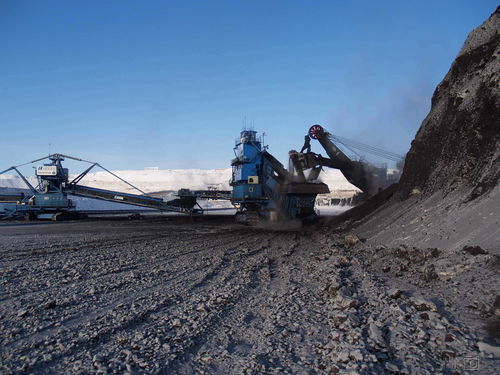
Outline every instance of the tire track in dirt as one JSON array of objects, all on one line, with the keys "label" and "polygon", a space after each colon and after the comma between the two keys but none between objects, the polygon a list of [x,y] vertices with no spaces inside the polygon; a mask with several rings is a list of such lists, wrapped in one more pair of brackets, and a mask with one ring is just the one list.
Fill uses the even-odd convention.
[{"label": "tire track in dirt", "polygon": [[[113,292],[113,300],[110,302],[97,302],[94,295],[90,298],[88,302],[94,304],[91,306],[82,302],[81,298],[77,301],[79,302],[78,306],[74,306],[73,310],[78,311],[82,309],[90,309],[91,312],[97,307],[103,309],[99,306],[104,306],[105,309],[107,305],[113,305],[115,300],[119,300],[124,296],[131,293],[140,296],[143,290],[151,289],[158,287],[178,278],[188,274],[192,274],[210,267],[202,263],[197,269],[192,267],[195,264],[191,264],[191,269],[184,266],[185,265],[180,264],[175,268],[165,272],[173,276],[156,283],[143,285],[139,285],[137,290],[130,289],[131,284],[135,281],[129,281],[125,283],[121,280],[118,282],[122,285],[113,285],[104,292],[106,296],[110,294],[109,289],[115,290],[116,289],[121,289],[124,291],[117,294]],[[74,316],[70,316],[67,320],[57,322],[63,325],[67,324],[67,322],[74,319],[78,319],[78,315]],[[98,283],[102,283],[106,280],[100,280],[97,277],[97,280],[92,280],[91,286]],[[211,251],[217,245],[208,247],[204,250]],[[166,262],[162,262],[165,264],[173,263],[175,261],[170,259]],[[236,241],[232,238],[230,242],[225,244],[227,245]],[[46,294],[53,294],[54,290],[50,290]],[[145,267],[149,268],[149,272],[152,272],[152,267]],[[222,265],[218,265],[217,269],[220,269]],[[78,292],[77,290],[72,290],[73,293]],[[129,288],[125,288],[128,284]]]},{"label": "tire track in dirt", "polygon": [[[146,319],[150,315],[154,313],[159,309],[163,309],[165,306],[161,305],[159,308],[140,315],[142,317],[138,320],[133,320],[134,322],[138,322]],[[130,322],[129,322],[121,326],[125,328],[121,328],[114,326],[111,330],[116,333],[116,332],[121,330],[126,329],[131,327]],[[193,284],[190,288],[199,288],[201,280],[207,281],[206,274],[197,282]],[[52,358],[50,362],[52,363],[57,360],[60,356]],[[221,269],[221,264],[216,264],[215,269]],[[185,283],[185,280],[180,280],[177,284]],[[214,268],[212,268],[211,271],[212,275],[214,273]],[[234,253],[236,248],[233,247],[234,248],[231,249]],[[214,279],[215,275],[209,279],[211,280]],[[91,318],[93,318],[95,314],[93,313]],[[234,277],[234,271],[231,276]],[[190,270],[192,274],[193,270]],[[173,289],[179,289],[178,287]],[[136,298],[137,296],[133,297]],[[173,288],[168,288],[171,289]],[[81,325],[84,323],[80,324]]]},{"label": "tire track in dirt", "polygon": [[[124,270],[104,272],[100,274],[92,274],[77,280],[76,284],[81,283],[85,283],[89,280],[96,280],[106,276],[134,270],[138,272],[144,271],[145,268],[150,269],[151,265],[151,261],[144,256],[142,261],[132,257],[128,262],[130,268]],[[203,252],[209,249],[213,249],[219,246],[224,246],[225,243],[220,240],[217,243],[208,247],[206,245],[206,240],[199,241],[197,244],[199,247],[184,252],[179,254],[174,254],[170,251],[174,250],[169,247],[168,250],[168,259],[164,262],[159,262],[153,265],[166,265],[172,263],[176,260],[176,257],[188,256]],[[124,252],[120,249],[113,249],[113,254],[109,255],[109,261],[115,260],[118,254]],[[62,268],[61,265],[65,265],[62,267],[67,267],[67,260],[62,259],[58,263],[59,266],[52,265],[53,269]],[[33,290],[33,285],[29,284],[30,293],[37,293],[47,289],[45,287],[40,287],[36,290]],[[182,245],[178,245],[176,248],[182,249],[186,247],[192,247],[192,243],[185,243]],[[23,296],[23,292],[18,294],[10,295],[10,298],[15,298]],[[235,242],[235,238],[227,238],[228,243]],[[83,254],[80,258],[88,260],[88,254]],[[37,272],[36,267],[32,267],[28,272]],[[73,265],[78,266],[78,261],[71,260]],[[0,302],[7,301],[10,299],[0,298]],[[50,262],[50,261],[45,260],[42,266]],[[15,278],[10,278],[10,282],[15,282]],[[68,286],[62,284],[59,288],[64,288]],[[104,268],[106,264],[101,264],[102,268]],[[5,277],[9,277],[7,271]],[[101,282],[105,282],[107,280],[101,280]],[[70,284],[74,286],[75,282]],[[145,266],[142,268],[138,268],[141,266]],[[99,262],[102,262],[102,257]]]}]

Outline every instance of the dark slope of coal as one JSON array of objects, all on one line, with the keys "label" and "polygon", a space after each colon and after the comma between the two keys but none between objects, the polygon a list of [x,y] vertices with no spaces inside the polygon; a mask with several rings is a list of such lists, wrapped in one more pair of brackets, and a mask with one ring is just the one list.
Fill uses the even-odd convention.
[{"label": "dark slope of coal", "polygon": [[470,187],[472,199],[490,190],[498,184],[500,173],[500,93],[498,77],[500,62],[500,6],[488,20],[471,32],[448,73],[435,91],[432,100],[432,109],[423,122],[414,140],[410,151],[407,156],[405,169],[400,182],[399,195],[405,199],[417,188],[425,194],[431,194],[440,191],[448,192],[459,188]]},{"label": "dark slope of coal", "polygon": [[377,195],[363,205],[346,213],[340,220],[349,220],[365,236],[385,242],[390,241],[396,243],[404,240],[414,246],[420,245],[424,242],[429,245],[447,248],[457,248],[472,244],[494,248],[500,254],[499,224],[500,200],[499,178],[500,174],[500,91],[499,84],[500,56],[500,6],[485,22],[470,33],[457,57],[446,76],[436,89],[432,99],[431,111],[424,120],[411,146],[399,186]]},{"label": "dark slope of coal", "polygon": [[[500,270],[500,93],[498,76],[500,68],[500,6],[484,23],[471,32],[449,71],[434,93],[430,112],[423,122],[411,147],[400,183],[378,194],[362,205],[347,212],[323,230],[332,235],[342,229],[348,235],[345,241],[352,257],[364,261],[368,274],[374,274],[390,286],[404,290],[408,294],[425,296],[442,306],[440,313],[459,323],[476,340],[475,353],[469,355],[477,362],[476,373],[492,373],[500,362],[500,279],[498,275]],[[455,353],[454,360],[462,360],[465,354]],[[458,366],[461,371],[467,368]]]}]

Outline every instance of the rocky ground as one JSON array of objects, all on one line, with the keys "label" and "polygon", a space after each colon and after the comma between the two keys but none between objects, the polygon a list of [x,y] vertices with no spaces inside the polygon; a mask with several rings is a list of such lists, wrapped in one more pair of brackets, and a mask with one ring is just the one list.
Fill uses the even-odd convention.
[{"label": "rocky ground", "polygon": [[[388,248],[334,232],[325,227],[295,228],[289,231],[236,226],[228,218],[213,218],[191,222],[185,219],[107,220],[60,223],[1,223],[0,228],[0,374],[7,374],[331,374],[437,374],[494,373],[500,363],[494,346],[484,338],[486,334],[463,323],[461,310],[457,310],[453,284],[437,283],[432,269],[425,270],[426,263],[442,256],[437,248],[419,252],[417,264],[408,264],[408,258],[416,251],[411,248]],[[477,261],[492,273],[498,271],[498,258],[473,250],[463,254],[458,263],[469,266]],[[494,306],[474,306],[470,313],[487,322]],[[468,282],[467,273],[459,283]]]},{"label": "rocky ground", "polygon": [[141,221],[105,220],[59,223],[30,223],[0,222],[0,374],[461,374],[497,374],[500,367],[500,217],[500,145],[498,68],[500,7],[485,22],[470,34],[452,67],[433,95],[431,111],[424,121],[409,151],[401,181],[334,221],[322,221],[305,228],[297,224],[254,228],[234,225],[231,218],[207,217],[198,222],[183,218],[149,218]]}]

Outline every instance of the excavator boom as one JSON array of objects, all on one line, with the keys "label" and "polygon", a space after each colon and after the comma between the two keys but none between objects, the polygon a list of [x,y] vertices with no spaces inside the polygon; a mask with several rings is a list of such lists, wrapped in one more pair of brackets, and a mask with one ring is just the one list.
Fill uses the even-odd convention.
[{"label": "excavator boom", "polygon": [[330,158],[325,158],[319,155],[311,153],[313,155],[307,158],[316,160],[312,163],[311,159],[308,163],[309,167],[315,162],[318,165],[324,166],[340,170],[349,182],[360,189],[363,192],[369,196],[376,194],[381,188],[385,188],[387,184],[387,173],[385,168],[379,168],[366,162],[351,160],[332,140],[331,134],[326,131],[319,125],[314,125],[310,127],[308,135],[312,138],[318,140]]}]

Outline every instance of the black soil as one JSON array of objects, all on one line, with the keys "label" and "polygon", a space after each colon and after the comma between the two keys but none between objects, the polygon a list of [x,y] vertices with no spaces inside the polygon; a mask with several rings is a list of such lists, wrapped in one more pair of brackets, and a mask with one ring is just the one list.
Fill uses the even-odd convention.
[{"label": "black soil", "polygon": [[426,194],[432,194],[438,191],[447,192],[465,187],[470,187],[470,198],[475,198],[489,191],[498,184],[500,172],[499,163],[500,96],[498,76],[500,64],[500,6],[483,24],[471,32],[448,73],[435,90],[432,100],[432,109],[423,122],[407,155],[406,164],[400,183],[399,196],[406,199],[416,188]]},{"label": "black soil", "polygon": [[[418,293],[445,306],[449,318],[458,322],[475,335],[477,353],[471,355],[481,363],[476,369],[479,373],[491,373],[483,360],[488,358],[498,361],[500,356],[500,314],[499,301],[500,279],[498,275],[500,268],[500,94],[498,77],[500,68],[500,6],[484,23],[471,32],[449,71],[434,93],[430,112],[424,120],[412,144],[399,185],[390,187],[331,223],[323,230],[330,233],[344,230],[351,234],[345,238],[352,245],[351,254],[365,263],[367,273],[376,275],[387,284],[410,293]],[[463,354],[457,354],[456,358],[463,359]]]}]

